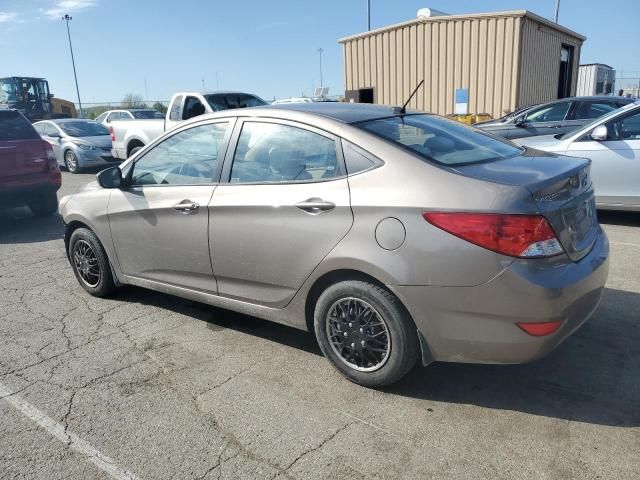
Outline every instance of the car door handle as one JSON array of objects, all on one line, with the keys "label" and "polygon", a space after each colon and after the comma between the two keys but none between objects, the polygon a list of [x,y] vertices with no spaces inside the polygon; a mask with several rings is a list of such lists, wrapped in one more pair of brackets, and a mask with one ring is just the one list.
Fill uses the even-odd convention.
[{"label": "car door handle", "polygon": [[314,197],[298,203],[295,206],[300,209],[305,211],[311,214],[317,214],[328,211],[334,209],[336,205],[334,203],[317,198]]},{"label": "car door handle", "polygon": [[197,211],[199,207],[199,204],[191,201],[189,200],[185,200],[173,206],[173,209],[178,211],[184,214],[188,214]]}]

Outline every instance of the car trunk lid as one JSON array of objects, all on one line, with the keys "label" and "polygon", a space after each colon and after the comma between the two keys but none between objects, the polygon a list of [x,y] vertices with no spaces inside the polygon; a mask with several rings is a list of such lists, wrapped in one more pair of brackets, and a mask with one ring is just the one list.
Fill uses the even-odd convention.
[{"label": "car trunk lid", "polygon": [[578,261],[589,252],[596,239],[599,229],[596,214],[594,196],[590,173],[591,160],[558,156],[529,151],[522,155],[501,161],[457,167],[455,170],[463,175],[504,184],[525,187],[532,196],[538,213],[544,215],[550,223],[567,254],[574,261]]}]

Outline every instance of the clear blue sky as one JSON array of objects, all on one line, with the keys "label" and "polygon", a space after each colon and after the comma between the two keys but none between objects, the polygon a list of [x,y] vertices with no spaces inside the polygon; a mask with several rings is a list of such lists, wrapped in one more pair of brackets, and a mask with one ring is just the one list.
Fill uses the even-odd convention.
[{"label": "clear blue sky", "polygon": [[[0,76],[19,75],[47,77],[53,93],[62,98],[76,100],[65,27],[61,17],[64,12],[72,15],[71,30],[83,102],[119,101],[127,93],[145,94],[145,76],[149,99],[168,99],[176,90],[201,89],[203,77],[206,89],[216,89],[216,71],[220,89],[236,89],[254,92],[268,99],[308,94],[320,83],[317,48],[323,47],[323,82],[334,95],[343,92],[343,56],[336,39],[366,30],[366,0],[253,0],[0,0]],[[599,62],[611,65],[626,76],[640,77],[640,54],[638,50],[640,15],[640,0],[609,0],[603,3],[590,0],[561,0],[560,23],[586,36],[581,58],[582,63]],[[549,19],[554,16],[555,0],[372,0],[372,29],[414,18],[419,7],[430,7],[452,13],[486,12],[527,9]]]}]

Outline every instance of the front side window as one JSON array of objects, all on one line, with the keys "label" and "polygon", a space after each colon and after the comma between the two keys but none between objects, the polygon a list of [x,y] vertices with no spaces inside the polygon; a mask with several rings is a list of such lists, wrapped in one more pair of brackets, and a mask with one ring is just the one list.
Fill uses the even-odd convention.
[{"label": "front side window", "polygon": [[461,165],[506,159],[520,154],[522,150],[510,142],[503,140],[474,128],[456,122],[432,115],[419,114],[384,118],[357,123],[354,125],[412,151],[425,159],[446,165]]},{"label": "front side window", "polygon": [[285,183],[311,181],[320,181],[335,178],[342,175],[342,170],[338,164],[335,141],[317,133],[301,128],[274,123],[246,122],[243,126],[234,157],[230,182],[235,183],[257,182],[262,183]]},{"label": "front side window", "polygon": [[526,116],[526,122],[542,122],[563,121],[570,107],[570,102],[560,102],[554,104],[545,106],[534,110]]},{"label": "front side window", "polygon": [[205,113],[205,107],[198,98],[190,96],[186,98],[183,112],[182,119],[185,120],[196,117]]},{"label": "front side window", "polygon": [[132,185],[183,185],[206,184],[213,182],[213,176],[219,162],[228,122],[220,123],[201,125],[176,133],[155,146],[134,164],[132,175]]},{"label": "front side window", "polygon": [[640,111],[611,121],[606,124],[608,132],[607,140],[617,141],[634,140],[640,140]]}]

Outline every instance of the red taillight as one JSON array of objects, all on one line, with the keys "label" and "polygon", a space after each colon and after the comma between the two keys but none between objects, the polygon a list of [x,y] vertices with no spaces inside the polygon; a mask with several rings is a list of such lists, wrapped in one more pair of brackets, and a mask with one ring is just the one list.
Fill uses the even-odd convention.
[{"label": "red taillight", "polygon": [[113,127],[111,126],[109,127],[109,131],[111,138],[112,142],[116,141],[116,139]]},{"label": "red taillight", "polygon": [[516,323],[516,325],[529,335],[534,336],[544,336],[549,335],[553,333],[559,329],[562,324],[561,320],[549,322],[531,323]]},{"label": "red taillight", "polygon": [[59,167],[55,155],[54,151],[51,145],[48,142],[44,141],[43,142],[46,154],[47,166],[49,172],[59,172]]},{"label": "red taillight", "polygon": [[544,217],[539,215],[493,214],[458,212],[424,212],[423,216],[425,220],[437,227],[453,235],[485,248],[508,256],[529,258],[536,257],[545,257],[560,254],[563,250],[552,228]]}]

